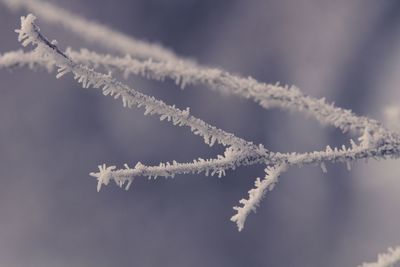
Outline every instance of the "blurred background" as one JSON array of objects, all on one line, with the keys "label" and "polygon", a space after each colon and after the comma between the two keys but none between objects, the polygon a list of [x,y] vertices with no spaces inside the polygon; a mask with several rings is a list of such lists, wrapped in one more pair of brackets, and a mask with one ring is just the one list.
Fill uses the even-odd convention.
[{"label": "blurred background", "polygon": [[[398,161],[358,162],[349,173],[343,164],[327,164],[328,173],[324,175],[319,167],[293,168],[282,176],[277,187],[267,195],[256,213],[250,215],[241,233],[229,219],[234,213],[233,208],[252,186],[256,177],[263,177],[263,166],[244,167],[230,172],[222,179],[200,175],[181,175],[171,179],[148,180],[143,177],[136,178],[130,190],[125,192],[113,184],[96,193],[96,180],[88,175],[100,164],[114,165],[157,164],[164,161],[190,161],[197,157],[209,158],[223,152],[222,146],[209,147],[185,128],[177,128],[154,117],[144,116],[142,110],[123,108],[120,102],[101,95],[100,90],[82,90],[69,74],[59,80],[44,70],[24,69],[0,70],[0,171],[0,266],[16,267],[23,266],[125,267],[132,266],[276,266],[356,266],[362,262],[375,260],[378,253],[400,244],[399,216],[400,186]],[[400,77],[400,1],[347,0],[331,1],[301,0],[236,1],[202,0],[120,0],[116,1],[48,0],[63,8],[137,38],[162,44],[182,56],[189,57],[202,64],[219,67],[264,82],[294,84],[311,96],[322,97],[354,112],[383,121],[385,107],[398,104]],[[125,82],[140,90],[183,108],[190,107],[193,114],[216,126],[275,151],[287,152],[292,151],[302,152],[324,149],[326,145],[335,146],[348,145],[350,137],[331,127],[322,127],[313,119],[303,115],[275,110],[264,110],[252,101],[216,93],[202,86],[191,86],[182,91],[170,81],[161,83],[132,77]],[[0,4],[0,53],[21,48],[13,29],[19,28],[19,17],[28,12],[13,12]],[[101,52],[109,52],[86,42],[59,27],[46,24],[39,17],[37,21],[43,33],[51,39],[58,39],[61,48],[89,48]]]}]

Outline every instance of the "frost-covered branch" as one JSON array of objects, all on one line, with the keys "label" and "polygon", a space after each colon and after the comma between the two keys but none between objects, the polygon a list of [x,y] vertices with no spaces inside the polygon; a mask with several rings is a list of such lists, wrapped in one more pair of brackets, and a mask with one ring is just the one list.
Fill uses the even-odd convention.
[{"label": "frost-covered branch", "polygon": [[[349,170],[352,164],[358,160],[373,158],[377,159],[390,157],[395,158],[399,157],[400,153],[400,143],[392,143],[382,144],[377,147],[366,146],[362,143],[358,145],[353,141],[351,141],[352,146],[347,148],[343,146],[341,149],[328,147],[322,151],[318,151],[302,153],[264,153],[264,148],[260,144],[257,149],[245,150],[235,150],[232,148],[227,149],[224,155],[212,160],[211,159],[205,160],[201,159],[188,163],[180,163],[176,162],[168,163],[161,163],[157,166],[146,166],[141,163],[133,168],[128,168],[116,170],[114,165],[108,176],[111,180],[114,180],[119,185],[122,179],[124,181],[122,184],[139,176],[158,177],[172,177],[179,174],[196,173],[204,172],[211,175],[218,174],[218,176],[224,175],[227,170],[234,169],[239,166],[245,166],[257,164],[275,165],[302,166],[313,164],[320,165],[325,171],[324,162],[333,162],[344,163]],[[102,175],[102,171],[90,174],[98,178]]]},{"label": "frost-covered branch", "polygon": [[243,228],[247,217],[251,211],[256,212],[256,208],[259,206],[262,199],[265,195],[267,191],[272,191],[278,181],[280,175],[287,170],[287,164],[281,164],[275,167],[269,167],[265,169],[266,174],[263,180],[260,180],[260,178],[256,178],[255,183],[255,188],[248,190],[249,198],[247,199],[242,199],[238,202],[244,205],[240,207],[236,206],[232,208],[238,212],[235,215],[231,217],[231,221],[236,223],[240,232]]},{"label": "frost-covered branch", "polygon": [[379,254],[376,262],[366,263],[362,263],[364,264],[357,266],[360,267],[394,267],[396,263],[400,263],[400,247],[392,248],[390,247],[386,253]]},{"label": "frost-covered branch", "polygon": [[173,106],[168,105],[163,102],[145,94],[141,93],[114,79],[109,75],[99,73],[83,65],[77,64],[60,51],[56,45],[56,42],[50,42],[41,34],[39,29],[34,23],[36,17],[31,14],[25,17],[21,17],[21,29],[15,31],[19,34],[18,39],[24,47],[30,44],[36,45],[35,52],[36,56],[44,60],[52,62],[58,67],[57,79],[70,72],[74,73],[74,77],[85,88],[93,87],[102,89],[104,95],[110,95],[117,99],[121,97],[124,107],[143,106],[145,109],[145,114],[153,114],[160,115],[160,119],[171,121],[174,125],[187,126],[192,130],[194,134],[202,136],[206,144],[212,145],[216,142],[226,146],[233,146],[242,149],[253,147],[253,144],[215,127],[210,125],[199,119],[189,114],[189,109],[181,110]]},{"label": "frost-covered branch", "polygon": [[135,166],[134,168],[130,168],[126,163],[125,169],[116,170],[116,166],[99,165],[99,173],[91,173],[90,175],[97,178],[98,182],[97,190],[99,191],[102,184],[107,185],[112,179],[119,186],[121,187],[126,184],[125,190],[128,190],[130,185],[135,177],[145,176],[156,179],[158,177],[173,177],[178,174],[199,173],[204,172],[206,176],[210,175],[212,176],[216,174],[220,177],[224,176],[227,169],[234,169],[238,166],[242,165],[247,159],[248,155],[242,151],[237,151],[231,148],[227,148],[223,156],[219,155],[216,159],[204,159],[200,158],[187,163],[179,163],[175,161],[171,162],[161,163],[157,166],[147,166],[139,162]]},{"label": "frost-covered branch", "polygon": [[184,61],[174,61],[156,62],[150,59],[144,61],[133,58],[129,55],[122,57],[117,57],[109,55],[103,55],[86,49],[76,52],[71,49],[67,49],[66,53],[74,60],[83,64],[89,64],[94,67],[101,66],[107,69],[119,69],[126,77],[131,74],[140,75],[148,79],[163,80],[167,78],[174,80],[176,84],[183,88],[188,85],[193,85],[202,84],[207,86],[212,89],[226,93],[232,93],[239,96],[252,99],[265,108],[269,108],[276,107],[289,110],[300,111],[314,117],[323,124],[331,125],[341,129],[343,132],[352,131],[361,133],[367,128],[375,131],[381,127],[380,123],[374,120],[356,115],[349,110],[339,108],[325,102],[325,99],[318,99],[305,95],[296,86],[281,86],[278,84],[268,84],[262,83],[250,77],[244,78],[216,68],[205,67],[192,65],[190,66]]},{"label": "frost-covered branch", "polygon": [[[312,164],[320,165],[323,171],[326,171],[325,162],[343,162],[349,169],[353,162],[362,159],[395,157],[400,157],[400,139],[398,134],[384,128],[377,122],[368,118],[357,116],[350,111],[342,109],[305,95],[296,88],[290,88],[260,83],[251,78],[242,78],[220,70],[185,65],[184,61],[154,62],[150,60],[141,61],[128,56],[120,58],[107,55],[96,54],[87,50],[75,52],[70,49],[62,53],[55,41],[51,42],[41,34],[35,23],[35,17],[31,14],[26,17],[21,17],[21,29],[17,30],[19,41],[25,46],[32,44],[37,47],[32,52],[24,53],[20,51],[7,53],[0,56],[0,68],[27,65],[32,67],[36,64],[45,66],[50,71],[54,65],[58,70],[57,79],[71,71],[84,88],[101,88],[104,95],[110,95],[121,99],[125,107],[145,107],[145,114],[159,115],[161,120],[166,119],[176,125],[189,127],[194,134],[202,136],[206,144],[212,145],[216,142],[226,146],[225,154],[214,159],[199,159],[186,163],[161,163],[157,166],[149,166],[139,163],[132,168],[126,165],[124,169],[118,169],[114,166],[100,165],[97,173],[90,174],[98,180],[97,191],[112,180],[119,186],[129,188],[135,177],[141,176],[156,177],[172,177],[178,174],[201,173],[223,176],[226,171],[241,166],[256,164],[271,166],[263,180],[256,180],[256,188],[249,190],[249,198],[241,200],[242,207],[236,207],[237,213],[231,218],[241,230],[250,211],[254,211],[267,191],[273,189],[279,175],[291,166],[300,166]],[[282,153],[269,151],[262,145],[257,145],[215,127],[189,114],[189,109],[181,110],[135,90],[107,75],[99,73],[88,66],[95,67],[102,66],[109,70],[118,69],[127,75],[132,73],[155,79],[173,78],[180,85],[201,83],[218,90],[228,90],[241,96],[250,97],[265,107],[276,106],[286,109],[292,109],[311,114],[323,123],[331,124],[345,131],[352,130],[361,134],[358,144],[351,140],[351,147],[333,148],[328,147],[324,150],[302,153]]]},{"label": "frost-covered branch", "polygon": [[[141,64],[142,73],[150,78],[160,78],[167,77],[175,80],[182,86],[188,84],[205,83],[213,89],[219,90],[252,99],[265,108],[270,108],[274,107],[289,110],[299,111],[315,118],[322,123],[340,128],[343,132],[352,131],[362,133],[366,128],[377,129],[381,127],[380,123],[369,118],[357,116],[349,110],[339,108],[325,102],[325,99],[318,99],[305,95],[296,86],[282,86],[278,84],[269,84],[261,83],[250,77],[246,78],[240,77],[221,70],[198,65],[193,62],[177,56],[171,51],[160,46],[137,40],[100,24],[85,19],[56,6],[40,0],[0,0],[12,9],[23,8],[40,15],[47,22],[61,25],[66,29],[86,40],[99,44],[119,52],[143,59],[154,59],[158,64],[150,60]],[[100,60],[104,61],[104,57],[100,58],[92,54],[93,60]],[[129,73],[135,70],[124,67],[124,72]],[[124,61],[130,61],[129,56]],[[109,61],[112,57],[105,60]]]},{"label": "frost-covered branch", "polygon": [[[251,78],[244,78],[237,76],[216,68],[189,67],[182,61],[155,62],[150,59],[144,61],[132,58],[130,55],[123,57],[118,57],[100,54],[86,49],[82,49],[78,52],[68,48],[65,53],[71,59],[76,63],[87,65],[94,67],[102,66],[108,70],[119,69],[126,77],[130,74],[140,75],[146,78],[158,80],[171,79],[181,86],[200,84],[206,85],[216,90],[221,90],[225,92],[229,92],[249,98],[253,98],[263,106],[267,108],[276,105],[282,108],[295,110],[304,112],[312,115],[324,124],[329,124],[339,128],[345,132],[352,130],[361,134],[367,129],[372,132],[382,131],[382,127],[380,123],[372,119],[356,115],[350,111],[336,107],[332,104],[326,103],[324,99],[316,99],[303,94],[297,87],[286,87],[282,88],[281,86],[261,83]],[[18,51],[8,53],[3,56],[7,59],[0,58],[0,67],[2,67],[2,61],[11,62],[15,64],[32,66],[36,63],[49,68],[51,63],[35,56],[33,51],[25,53]],[[390,135],[396,135],[393,131]]]},{"label": "frost-covered branch", "polygon": [[54,69],[54,65],[53,63],[41,58],[37,56],[35,51],[27,52],[22,51],[24,50],[18,50],[16,51],[12,51],[2,54],[0,54],[0,69],[6,68],[7,69],[12,69],[18,67],[22,67],[27,66],[32,69],[39,65],[46,68],[48,71],[52,71]]},{"label": "frost-covered branch", "polygon": [[[254,152],[249,152],[248,158],[253,159],[248,161],[249,164],[262,163],[279,163],[286,162],[292,165],[301,165],[310,164],[327,161],[332,162],[348,162],[357,159],[370,158],[368,157],[394,156],[397,152],[396,144],[397,140],[395,135],[385,136],[383,135],[389,135],[387,131],[380,129],[380,132],[375,133],[376,137],[380,135],[380,139],[391,140],[386,147],[381,146],[380,149],[369,149],[368,147],[358,148],[353,141],[352,143],[352,147],[348,148],[342,147],[341,149],[326,147],[328,148],[324,151],[304,153],[298,154],[299,153],[282,154],[278,153],[274,154],[263,155],[263,149],[259,148]],[[7,62],[12,65],[19,63],[32,65],[33,63],[41,64],[49,68],[52,66],[53,62],[37,55],[37,51],[23,53],[20,51],[4,54],[0,59],[0,67],[2,62]],[[85,52],[79,53],[68,50],[64,53],[75,60],[81,63],[88,63],[89,59],[88,54]],[[373,132],[369,130],[364,132],[369,134]],[[174,174],[180,174],[177,170]],[[389,143],[394,146],[390,148]],[[156,176],[155,174],[151,174],[152,176]],[[87,52],[87,53],[94,54],[91,52]],[[195,172],[199,171],[197,168]],[[169,170],[170,173],[173,170]]]}]

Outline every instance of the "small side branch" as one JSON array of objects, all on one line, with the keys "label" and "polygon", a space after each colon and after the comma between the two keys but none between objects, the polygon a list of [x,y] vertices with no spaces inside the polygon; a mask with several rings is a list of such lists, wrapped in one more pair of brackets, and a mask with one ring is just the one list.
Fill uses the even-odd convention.
[{"label": "small side branch", "polygon": [[97,190],[99,191],[102,185],[108,185],[112,179],[118,186],[122,187],[126,185],[125,189],[128,190],[135,177],[146,176],[150,179],[160,177],[173,177],[178,174],[199,173],[204,172],[206,176],[210,175],[212,176],[217,175],[221,177],[225,175],[226,170],[234,169],[241,164],[246,157],[246,153],[229,148],[225,152],[223,156],[219,155],[216,159],[204,159],[200,158],[187,163],[179,163],[175,161],[171,163],[161,163],[157,166],[147,166],[139,162],[132,169],[126,164],[124,169],[116,170],[115,166],[106,167],[105,164],[99,166],[99,172],[95,173],[90,173],[91,176],[97,178],[98,182]]},{"label": "small side branch", "polygon": [[238,212],[235,215],[231,217],[231,221],[236,222],[239,232],[243,229],[246,220],[251,211],[256,212],[256,208],[259,206],[261,201],[264,197],[267,191],[272,191],[278,181],[280,175],[287,170],[287,164],[281,164],[273,167],[269,167],[265,169],[266,174],[263,180],[260,180],[260,178],[256,178],[255,184],[255,188],[249,190],[248,192],[249,196],[248,199],[242,199],[238,202],[244,206],[236,206],[232,208]]}]

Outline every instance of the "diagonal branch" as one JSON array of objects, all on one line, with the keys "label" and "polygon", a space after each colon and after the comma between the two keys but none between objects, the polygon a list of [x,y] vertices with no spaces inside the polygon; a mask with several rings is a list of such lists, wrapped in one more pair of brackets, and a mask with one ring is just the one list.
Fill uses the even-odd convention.
[{"label": "diagonal branch", "polygon": [[21,29],[15,31],[19,34],[18,40],[25,46],[31,43],[36,46],[36,56],[54,63],[58,68],[57,79],[69,72],[73,73],[75,78],[81,83],[84,88],[102,88],[103,94],[114,96],[114,98],[121,98],[124,106],[130,108],[134,106],[145,108],[145,114],[155,114],[160,115],[161,120],[167,119],[175,125],[188,127],[192,130],[194,134],[202,136],[206,144],[212,145],[217,142],[225,146],[232,146],[241,149],[247,149],[255,146],[254,144],[215,127],[189,114],[189,109],[181,110],[145,94],[141,93],[114,79],[109,75],[105,75],[97,72],[85,66],[76,63],[70,59],[58,49],[54,42],[50,42],[40,33],[39,29],[34,23],[36,17],[30,14],[26,17],[21,17]]}]

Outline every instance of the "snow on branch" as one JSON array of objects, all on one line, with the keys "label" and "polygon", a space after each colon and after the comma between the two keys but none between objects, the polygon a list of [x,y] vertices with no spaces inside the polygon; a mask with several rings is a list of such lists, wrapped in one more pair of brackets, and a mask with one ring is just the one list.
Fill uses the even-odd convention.
[{"label": "snow on branch", "polygon": [[283,164],[273,167],[267,167],[265,170],[266,174],[263,180],[260,180],[260,178],[256,178],[255,184],[255,188],[248,190],[249,198],[247,199],[242,199],[238,202],[244,205],[240,207],[236,206],[232,208],[238,212],[235,215],[231,217],[231,221],[236,223],[240,232],[243,228],[247,217],[251,211],[256,212],[256,208],[259,206],[262,199],[265,195],[267,191],[272,191],[278,181],[280,175],[287,170],[287,164]]},{"label": "snow on branch", "polygon": [[392,248],[390,247],[386,253],[379,254],[376,262],[366,263],[362,263],[364,264],[357,266],[360,267],[394,267],[396,263],[400,263],[400,247]]}]

